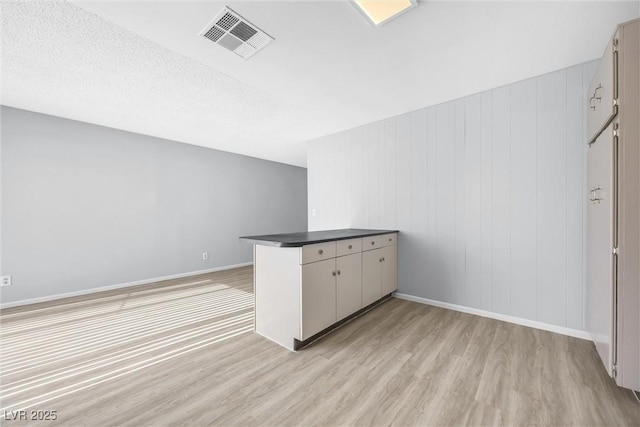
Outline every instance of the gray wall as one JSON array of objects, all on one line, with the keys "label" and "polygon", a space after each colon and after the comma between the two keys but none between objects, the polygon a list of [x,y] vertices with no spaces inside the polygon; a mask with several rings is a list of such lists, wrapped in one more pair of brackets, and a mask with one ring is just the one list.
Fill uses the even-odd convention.
[{"label": "gray wall", "polygon": [[309,225],[310,230],[347,227],[399,229],[399,291],[410,295],[528,319],[583,331],[584,229],[586,184],[585,95],[597,62],[592,62],[388,119],[311,142],[308,149]]},{"label": "gray wall", "polygon": [[[2,207],[1,266],[3,275],[12,275],[13,285],[2,289],[2,304],[12,302],[248,262],[252,260],[252,247],[237,240],[243,235],[307,230],[306,169],[127,132],[6,107],[2,107],[1,126]],[[204,251],[210,253],[208,262],[201,259]]]}]

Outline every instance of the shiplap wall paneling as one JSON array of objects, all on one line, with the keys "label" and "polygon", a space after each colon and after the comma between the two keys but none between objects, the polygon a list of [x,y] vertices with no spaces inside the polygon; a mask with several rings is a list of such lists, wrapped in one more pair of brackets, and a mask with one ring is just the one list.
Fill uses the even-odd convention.
[{"label": "shiplap wall paneling", "polygon": [[511,88],[511,207],[511,284],[512,288],[510,314],[535,320],[537,311],[537,227],[537,164],[536,93],[537,81],[534,79],[515,84]]},{"label": "shiplap wall paneling", "polygon": [[[311,142],[309,149],[309,213],[315,208],[318,216],[309,218],[309,229],[356,227],[399,229],[399,291],[407,294],[576,329],[583,329],[584,242],[586,174],[585,120],[584,115],[585,89],[595,70],[593,62],[395,117]],[[344,157],[344,167],[338,167],[334,157]],[[329,187],[341,186],[346,193],[340,194]]]},{"label": "shiplap wall paneling", "polygon": [[[438,166],[437,143],[438,139],[437,128],[437,107],[432,107],[426,110],[427,122],[427,160],[426,165],[427,187],[425,191],[427,198],[427,239],[424,243],[428,249],[428,259],[426,263],[429,272],[424,279],[428,284],[429,294],[434,295],[439,295],[433,288],[437,288],[440,281],[431,279],[432,275],[436,278],[440,278],[435,274],[439,272],[438,265],[440,261],[438,242],[438,229],[437,200]],[[418,289],[416,295],[421,295],[424,289]],[[415,276],[409,276],[406,280],[410,282]],[[420,273],[419,266],[416,266],[416,274]],[[420,167],[425,167],[424,162]]]},{"label": "shiplap wall paneling", "polygon": [[491,210],[490,214],[492,219],[491,231],[492,241],[491,251],[492,255],[492,302],[491,311],[510,315],[511,293],[511,163],[511,146],[510,142],[511,128],[510,115],[511,110],[510,87],[504,87],[492,91],[491,107],[492,153],[490,165],[492,176],[491,199]]},{"label": "shiplap wall paneling", "polygon": [[433,268],[439,272],[437,286],[439,295],[438,300],[449,302],[455,301],[456,287],[455,283],[456,269],[456,242],[455,238],[456,212],[456,162],[455,102],[450,102],[436,107],[436,152],[437,162],[436,169],[437,173],[436,186],[436,244],[435,248],[436,258],[432,264]]},{"label": "shiplap wall paneling", "polygon": [[[539,225],[537,229],[537,311],[536,319],[551,324],[566,324],[566,279],[567,257],[567,155],[566,102],[558,102],[557,98],[566,98],[566,70],[539,77],[537,87],[537,220]],[[580,155],[572,164],[579,164]],[[580,214],[573,217],[579,218]]]},{"label": "shiplap wall paneling", "polygon": [[492,126],[492,92],[486,92],[481,95],[481,116],[480,120],[481,126],[481,163],[482,167],[481,176],[481,190],[482,196],[480,200],[481,206],[481,273],[482,293],[481,308],[490,311],[493,309],[492,261],[493,263],[492,242],[493,238],[492,233],[492,203],[493,195],[492,191],[493,171],[492,164],[493,148],[492,135],[493,131]]},{"label": "shiplap wall paneling", "polygon": [[458,234],[459,245],[464,249],[464,253],[459,255],[459,262],[464,268],[457,281],[465,286],[459,300],[462,305],[478,308],[482,308],[483,282],[482,259],[482,200],[484,196],[482,184],[482,95],[475,95],[465,99],[464,109],[461,113],[464,118],[464,151],[459,162],[464,168],[459,172],[464,188],[458,191],[458,203],[464,210],[464,220],[463,227]]},{"label": "shiplap wall paneling", "polygon": [[584,167],[583,162],[572,161],[573,159],[582,158],[584,149],[582,136],[584,110],[585,101],[582,88],[582,67],[572,67],[567,70],[566,87],[567,104],[566,109],[566,213],[566,288],[565,293],[567,326],[576,329],[581,328],[583,268],[582,251],[572,251],[571,248],[583,248],[583,223],[572,219],[583,216],[583,206],[585,202],[586,186],[584,189],[582,180]]},{"label": "shiplap wall paneling", "polygon": [[[445,285],[454,291],[446,302],[463,301],[467,304],[470,299],[469,278],[467,274],[468,267],[466,258],[467,254],[466,245],[467,222],[466,201],[465,197],[467,193],[466,170],[467,164],[465,138],[465,115],[466,99],[460,99],[453,102],[454,106],[454,119],[453,123],[454,129],[454,181],[451,189],[454,200],[453,206],[455,216],[453,228],[454,256],[454,274],[450,277]],[[449,125],[437,123],[438,128]]]}]

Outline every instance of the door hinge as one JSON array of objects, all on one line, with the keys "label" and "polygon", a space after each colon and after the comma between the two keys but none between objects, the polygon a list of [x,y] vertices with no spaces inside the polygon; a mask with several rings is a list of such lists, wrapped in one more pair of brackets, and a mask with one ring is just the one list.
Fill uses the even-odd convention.
[{"label": "door hinge", "polygon": [[616,379],[617,377],[617,364],[613,364],[612,367],[612,378]]},{"label": "door hinge", "polygon": [[618,255],[619,253],[619,248],[617,247],[613,247],[612,252],[614,255]]},{"label": "door hinge", "polygon": [[617,47],[619,43],[619,39],[613,39],[613,50],[616,51],[617,51]]}]

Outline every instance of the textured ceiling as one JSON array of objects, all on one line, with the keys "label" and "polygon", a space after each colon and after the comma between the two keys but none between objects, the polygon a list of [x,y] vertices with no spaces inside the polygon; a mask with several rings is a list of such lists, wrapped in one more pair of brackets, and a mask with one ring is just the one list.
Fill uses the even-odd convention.
[{"label": "textured ceiling", "polygon": [[[640,2],[470,2],[422,2],[415,9],[381,27],[373,29],[347,1],[319,2],[299,1],[221,2],[122,1],[112,2],[2,1],[2,104],[136,132],[302,166],[306,164],[306,141],[314,138],[600,57],[616,24],[639,16]],[[226,4],[277,39],[274,43],[246,62],[197,34]]]}]

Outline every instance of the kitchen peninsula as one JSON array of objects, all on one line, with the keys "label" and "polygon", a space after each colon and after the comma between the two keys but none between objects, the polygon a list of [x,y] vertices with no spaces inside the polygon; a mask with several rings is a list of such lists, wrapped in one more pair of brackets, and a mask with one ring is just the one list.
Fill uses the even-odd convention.
[{"label": "kitchen peninsula", "polygon": [[342,229],[321,231],[241,237],[243,241],[254,245],[255,331],[292,351],[298,350],[351,319],[367,311],[388,298],[397,288],[397,230]]}]

